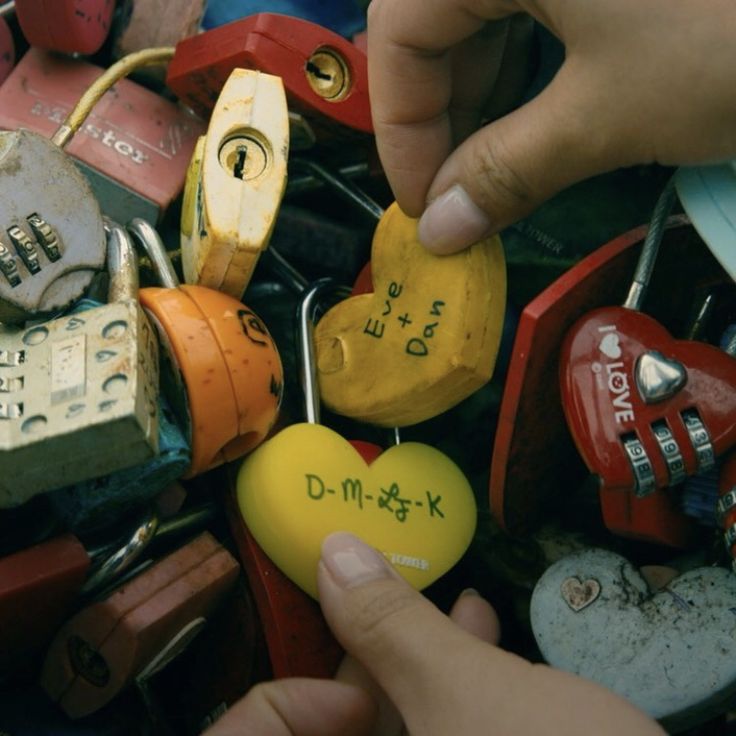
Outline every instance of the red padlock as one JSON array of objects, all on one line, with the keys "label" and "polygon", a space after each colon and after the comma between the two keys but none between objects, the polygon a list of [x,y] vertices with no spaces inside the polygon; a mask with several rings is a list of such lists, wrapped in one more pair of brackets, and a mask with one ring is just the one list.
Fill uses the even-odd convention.
[{"label": "red padlock", "polygon": [[15,45],[11,30],[4,18],[0,17],[0,84],[3,83],[10,73],[15,63]]},{"label": "red padlock", "polygon": [[237,579],[238,566],[235,560],[207,531],[188,544],[165,558],[114,592],[107,598],[80,611],[61,628],[48,652],[41,676],[41,685],[71,718],[77,718],[94,712],[107,703],[125,687],[164,650],[194,634],[222,601]]},{"label": "red padlock", "polygon": [[715,458],[736,444],[736,360],[716,347],[692,341],[675,340],[658,321],[638,311],[650,277],[665,218],[675,194],[670,184],[657,205],[631,290],[624,307],[603,307],[583,317],[571,328],[561,349],[560,376],[563,408],[577,447],[590,470],[601,478],[601,500],[605,525],[617,533],[675,546],[686,546],[693,541],[693,522],[682,514],[671,494],[663,490],[713,466]]},{"label": "red padlock", "polygon": [[35,657],[49,641],[54,631],[68,614],[77,593],[86,578],[92,560],[79,540],[73,534],[65,534],[0,559],[0,682],[12,678],[25,678],[29,674],[26,669],[35,667]]},{"label": "red padlock", "polygon": [[[189,112],[130,80],[121,79],[102,97],[66,148],[78,161],[79,166],[88,179],[104,213],[121,223],[136,215],[157,222],[183,189],[187,169],[197,138],[205,132],[205,124]],[[32,48],[22,58],[0,89],[0,129],[26,128],[50,138],[80,98],[104,70],[77,59],[65,58]]]},{"label": "red padlock", "polygon": [[259,13],[180,41],[168,69],[166,82],[179,97],[201,115],[208,116],[224,83],[234,68],[253,69],[282,77],[290,107],[306,116],[319,130],[328,120],[364,133],[373,133],[368,94],[366,55],[348,41],[332,31],[303,19],[271,13]]},{"label": "red padlock", "polygon": [[273,675],[277,678],[297,676],[325,678],[333,677],[343,655],[343,651],[332,635],[323,617],[318,603],[303,591],[279,570],[256,542],[244,522],[235,497],[235,476],[229,473],[230,489],[225,501],[230,530],[238,548],[239,556],[245,570],[262,625]]},{"label": "red padlock", "polygon": [[92,54],[99,50],[108,34],[115,5],[114,0],[16,0],[15,5],[17,17],[23,33],[30,45],[43,49],[74,54]]},{"label": "red padlock", "polygon": [[716,508],[718,519],[724,532],[724,539],[728,552],[732,559],[732,565],[736,572],[736,452],[732,452],[724,461],[720,469],[719,480],[719,497]]},{"label": "red padlock", "polygon": [[213,518],[214,509],[211,505],[194,508],[161,522],[158,513],[148,509],[123,536],[96,548],[86,548],[74,534],[64,534],[0,558],[0,680],[23,680],[38,665],[37,656],[48,643],[79,595],[91,596],[108,586],[138,562],[153,540],[160,542],[167,538],[186,534],[201,528]]},{"label": "red padlock", "polygon": [[[490,505],[495,518],[504,529],[513,535],[523,535],[535,528],[560,506],[560,478],[565,478],[565,488],[578,489],[587,473],[567,428],[557,377],[560,349],[565,335],[580,316],[606,304],[620,303],[625,296],[625,285],[634,269],[640,246],[646,233],[646,227],[639,227],[600,247],[555,281],[524,308],[519,320],[497,423],[490,473]],[[684,216],[672,216],[667,223],[667,246],[663,251],[650,288],[657,317],[671,328],[680,330],[692,301],[688,288],[694,276],[705,280],[722,272],[714,260],[702,255],[702,243]],[[685,262],[693,264],[693,269],[686,273],[680,265]]]}]

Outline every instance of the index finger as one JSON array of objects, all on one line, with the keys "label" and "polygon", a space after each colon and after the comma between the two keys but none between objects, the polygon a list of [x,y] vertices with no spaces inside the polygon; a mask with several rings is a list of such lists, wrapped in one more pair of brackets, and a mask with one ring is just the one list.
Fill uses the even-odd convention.
[{"label": "index finger", "polygon": [[[368,12],[368,63],[371,106],[378,151],[390,184],[402,210],[416,218],[424,211],[426,194],[436,172],[452,150],[452,132],[448,113],[452,98],[451,60],[449,49],[480,30],[486,21],[507,17],[519,11],[518,5],[511,0],[500,0],[475,4],[467,0],[372,0]],[[482,6],[482,16],[474,9],[474,5]]]}]

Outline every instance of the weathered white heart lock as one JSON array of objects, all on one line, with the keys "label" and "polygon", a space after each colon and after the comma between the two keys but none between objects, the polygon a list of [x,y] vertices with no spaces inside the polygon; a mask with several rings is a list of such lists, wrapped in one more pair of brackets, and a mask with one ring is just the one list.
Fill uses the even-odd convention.
[{"label": "weathered white heart lock", "polygon": [[530,615],[533,632],[542,654],[550,665],[579,675],[609,688],[660,721],[667,730],[676,732],[700,723],[724,711],[736,690],[736,575],[723,567],[703,567],[688,571],[671,580],[654,593],[640,572],[621,556],[607,550],[589,549],[564,558],[549,567],[539,580],[532,595]]}]

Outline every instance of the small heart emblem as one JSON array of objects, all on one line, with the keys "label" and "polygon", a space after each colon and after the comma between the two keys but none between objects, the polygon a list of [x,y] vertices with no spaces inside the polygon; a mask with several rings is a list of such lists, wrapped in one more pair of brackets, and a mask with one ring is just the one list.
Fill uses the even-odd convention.
[{"label": "small heart emblem", "polygon": [[381,426],[405,426],[423,421],[446,411],[486,383],[492,375],[503,325],[506,296],[506,270],[501,241],[497,236],[481,242],[462,252],[444,257],[431,254],[417,240],[417,220],[406,217],[394,203],[382,217],[374,236],[371,261],[373,292],[351,297],[329,310],[315,326],[315,346],[321,397],[326,406],[340,414]]},{"label": "small heart emblem", "polygon": [[596,600],[600,593],[601,588],[597,580],[593,579],[589,579],[582,581],[575,577],[570,577],[563,581],[561,588],[561,593],[563,598],[573,611],[578,612],[584,609]]},{"label": "small heart emblem", "polygon": [[239,508],[254,538],[281,571],[311,596],[317,598],[316,575],[322,540],[333,531],[351,531],[382,552],[408,582],[420,590],[436,580],[458,561],[472,539],[477,518],[474,494],[465,476],[449,458],[428,445],[412,442],[393,446],[368,465],[350,443],[333,431],[321,425],[294,424],[278,433],[247,457],[238,473],[237,488]]},{"label": "small heart emblem", "polygon": [[617,359],[621,357],[622,352],[621,350],[619,336],[615,333],[609,333],[604,335],[599,345],[599,349],[603,354],[612,359]]},{"label": "small heart emblem", "polygon": [[[736,359],[716,347],[700,342],[675,340],[659,322],[641,312],[614,306],[594,310],[577,322],[566,335],[560,354],[560,373],[562,404],[571,434],[589,470],[600,477],[602,511],[607,528],[617,533],[684,548],[693,542],[696,525],[681,512],[676,495],[663,489],[710,467],[716,458],[736,443]],[[605,341],[609,353],[615,337],[620,357],[611,357],[601,348]]]},{"label": "small heart emblem", "polygon": [[650,351],[640,356],[636,365],[636,381],[640,394],[646,403],[656,403],[675,395],[685,384],[687,380],[687,372],[683,365],[676,360],[668,359],[657,351]]},{"label": "small heart emblem", "polygon": [[[663,723],[668,733],[679,733],[726,708],[736,690],[736,576],[725,568],[707,567],[691,570],[669,581],[663,589],[653,593],[641,573],[620,555],[601,549],[588,549],[564,558],[550,566],[537,582],[530,602],[530,617],[533,633],[544,659],[553,667],[571,672],[609,688]],[[569,582],[575,593],[594,580],[599,592],[585,607],[583,616],[561,592]]]}]

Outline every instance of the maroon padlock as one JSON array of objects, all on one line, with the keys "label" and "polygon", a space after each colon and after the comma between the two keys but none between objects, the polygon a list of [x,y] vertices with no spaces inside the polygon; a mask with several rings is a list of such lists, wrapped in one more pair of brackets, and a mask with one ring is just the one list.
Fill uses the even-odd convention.
[{"label": "maroon padlock", "polygon": [[99,50],[108,35],[115,6],[114,0],[16,0],[15,4],[17,17],[24,35],[31,45],[39,48],[72,54],[92,54]]}]

